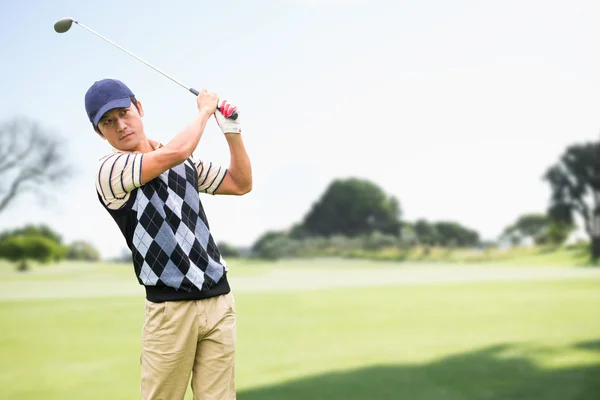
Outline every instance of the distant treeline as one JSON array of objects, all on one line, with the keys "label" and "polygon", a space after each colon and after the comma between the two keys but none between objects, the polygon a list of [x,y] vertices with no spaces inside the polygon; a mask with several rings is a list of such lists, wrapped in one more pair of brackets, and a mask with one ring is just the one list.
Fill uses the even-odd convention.
[{"label": "distant treeline", "polygon": [[0,233],[0,259],[5,259],[10,261],[16,263],[18,270],[23,271],[29,269],[29,263],[33,261],[41,263],[48,263],[60,261],[65,259],[72,260],[97,261],[100,260],[100,254],[91,244],[84,241],[77,241],[67,244],[63,243],[62,236],[47,226],[43,225],[27,225],[24,227],[11,230],[6,230]]},{"label": "distant treeline", "polygon": [[351,247],[357,250],[367,250],[375,248],[416,246],[453,248],[495,246],[501,243],[518,244],[527,239],[538,245],[559,245],[565,242],[576,228],[575,217],[580,217],[589,239],[590,258],[594,261],[600,260],[600,141],[591,141],[568,146],[555,164],[548,167],[541,179],[549,184],[549,202],[544,213],[532,213],[515,216],[515,221],[509,224],[497,238],[486,243],[482,242],[479,233],[454,221],[403,221],[399,198],[389,196],[376,184],[367,180],[354,178],[334,180],[319,200],[313,204],[303,220],[284,231],[269,231],[260,236],[252,246],[250,254],[255,257],[268,258],[321,254],[343,250]]},{"label": "distant treeline", "polygon": [[[550,216],[541,214],[528,214],[518,217],[514,223],[508,226],[498,240],[490,241],[483,241],[478,232],[455,221],[429,221],[422,219],[412,222],[402,220],[402,212],[399,200],[393,196],[387,196],[381,187],[367,180],[355,178],[334,180],[301,221],[285,231],[269,231],[260,236],[251,249],[250,256],[268,259],[275,259],[289,257],[307,257],[335,255],[360,254],[360,251],[369,252],[391,248],[402,249],[413,247],[471,248],[476,247],[496,247],[500,241],[514,246],[529,238],[537,244],[561,244],[566,240],[573,227],[573,225],[555,222]],[[236,255],[231,246],[227,246],[227,255]]]}]

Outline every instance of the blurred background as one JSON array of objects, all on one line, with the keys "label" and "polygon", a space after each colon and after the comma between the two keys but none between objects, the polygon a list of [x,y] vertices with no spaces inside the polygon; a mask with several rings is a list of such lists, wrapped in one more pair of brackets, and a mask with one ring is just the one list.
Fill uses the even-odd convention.
[{"label": "blurred background", "polygon": [[[240,399],[598,399],[600,395],[600,58],[596,48],[600,4],[593,1],[371,1],[315,0],[195,2],[106,1],[96,4],[68,0],[53,2],[0,0],[1,55],[0,152],[0,384],[7,399],[139,399],[139,361],[144,292],[136,281],[126,244],[115,223],[99,202],[94,188],[99,159],[112,150],[94,131],[85,113],[84,94],[95,81],[108,77],[123,80],[143,103],[145,134],[166,144],[196,113],[195,97],[171,81],[77,25],[63,35],[53,31],[54,22],[70,16],[189,86],[214,91],[240,108],[244,140],[253,165],[254,189],[247,196],[201,196],[213,234],[227,260],[238,313],[237,393]],[[197,158],[228,166],[228,147],[215,122],[209,123],[195,154]]]}]

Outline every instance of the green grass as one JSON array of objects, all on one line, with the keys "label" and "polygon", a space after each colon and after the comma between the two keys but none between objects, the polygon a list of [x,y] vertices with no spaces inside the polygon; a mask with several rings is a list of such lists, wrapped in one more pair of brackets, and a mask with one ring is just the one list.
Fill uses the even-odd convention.
[{"label": "green grass", "polygon": [[[470,264],[501,266],[567,266],[600,266],[600,260],[594,262],[590,261],[589,247],[587,243],[556,247],[526,247],[506,249],[488,249],[484,250],[432,248],[428,250],[421,247],[406,249],[391,248],[374,251],[356,250],[349,250],[344,253],[337,250],[325,251],[324,257],[320,258],[317,264],[307,258],[278,262],[276,267],[299,263],[320,268],[322,264],[329,266],[336,259],[346,259],[363,260],[365,264],[373,264],[374,261],[413,263],[423,263]],[[130,279],[133,275],[130,265],[125,263],[84,263],[76,261],[63,261],[56,264],[45,264],[31,263],[31,271],[20,275],[14,273],[15,265],[0,259],[0,279],[5,281],[25,279],[38,280],[63,280],[66,276],[86,280],[100,277],[104,280],[115,280]],[[228,263],[235,266],[236,274],[257,274],[269,272],[274,267],[274,263],[253,259],[242,258],[238,259],[228,259]]]},{"label": "green grass", "polygon": [[[64,261],[48,264],[31,263],[31,269],[24,273],[15,273],[15,265],[4,260],[0,259],[0,281],[7,281],[12,280],[16,281],[29,280],[56,280],[75,279],[86,280],[93,279],[129,281],[132,277],[135,278],[131,263]],[[230,262],[229,258],[227,262],[235,266],[236,274],[256,274],[270,270],[271,266],[267,263],[262,262],[249,259],[235,259]]]},{"label": "green grass", "polygon": [[[239,399],[335,399],[488,400],[593,400],[600,396],[600,277],[584,280],[544,281],[405,286],[278,293],[236,293],[238,324],[237,382]],[[144,308],[142,296],[0,301],[0,384],[3,399],[139,399],[139,351]],[[79,266],[86,271],[78,271],[77,266],[64,264],[61,271],[37,269],[30,276],[4,271],[0,278],[29,290],[28,282],[41,273],[48,285],[61,284],[60,290],[84,280],[97,279],[106,282],[131,282],[134,278],[131,269],[113,265]],[[246,264],[234,270],[233,274],[259,274],[273,267],[265,264]],[[337,265],[341,275],[344,267]]]}]

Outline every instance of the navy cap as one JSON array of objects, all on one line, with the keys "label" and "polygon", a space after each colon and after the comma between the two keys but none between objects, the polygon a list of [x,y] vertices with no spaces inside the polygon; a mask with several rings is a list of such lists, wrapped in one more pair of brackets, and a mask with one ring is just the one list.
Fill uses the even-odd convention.
[{"label": "navy cap", "polygon": [[115,108],[125,108],[131,106],[131,96],[134,96],[133,92],[121,81],[114,79],[103,79],[94,83],[88,90],[85,96],[85,106],[88,117],[93,126],[96,127],[101,117],[108,111]]}]

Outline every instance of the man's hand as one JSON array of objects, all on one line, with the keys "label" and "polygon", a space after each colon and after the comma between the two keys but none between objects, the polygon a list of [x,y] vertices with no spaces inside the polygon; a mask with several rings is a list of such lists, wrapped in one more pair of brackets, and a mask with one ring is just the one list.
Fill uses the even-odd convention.
[{"label": "man's hand", "polygon": [[[240,114],[236,106],[233,105],[224,100],[220,102],[220,105],[215,114],[215,116],[217,123],[221,129],[224,134],[232,133],[241,134]],[[237,111],[238,117],[234,120],[228,118]]]},{"label": "man's hand", "polygon": [[209,115],[215,113],[219,101],[218,96],[214,93],[209,92],[205,89],[202,89],[197,97],[197,105],[200,112],[205,112]]}]

